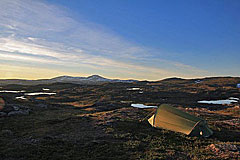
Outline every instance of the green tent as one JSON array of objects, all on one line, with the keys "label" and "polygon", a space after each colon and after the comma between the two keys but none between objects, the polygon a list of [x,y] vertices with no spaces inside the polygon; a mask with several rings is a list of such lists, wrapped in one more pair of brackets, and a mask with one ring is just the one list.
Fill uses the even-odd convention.
[{"label": "green tent", "polygon": [[153,127],[166,129],[169,130],[186,134],[186,135],[199,136],[208,137],[214,133],[208,128],[206,121],[202,119],[189,114],[182,111],[167,104],[162,104],[156,111],[154,115],[150,118],[148,120],[149,122]]}]

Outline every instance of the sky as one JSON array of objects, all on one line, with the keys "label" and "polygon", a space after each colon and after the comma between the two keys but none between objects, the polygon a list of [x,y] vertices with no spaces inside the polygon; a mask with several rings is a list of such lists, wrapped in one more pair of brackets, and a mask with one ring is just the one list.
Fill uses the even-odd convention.
[{"label": "sky", "polygon": [[240,0],[186,0],[182,1],[172,0],[133,0],[129,1],[125,0],[56,0],[0,0],[0,79],[14,78],[25,79],[33,79],[50,78],[63,75],[76,76],[88,76],[96,74],[109,78],[148,80],[157,80],[171,77],[194,78],[217,76],[240,76]]}]

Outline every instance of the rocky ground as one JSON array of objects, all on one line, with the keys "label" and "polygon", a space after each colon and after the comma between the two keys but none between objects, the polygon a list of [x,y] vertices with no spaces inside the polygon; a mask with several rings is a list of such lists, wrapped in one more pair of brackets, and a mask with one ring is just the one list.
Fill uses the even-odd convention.
[{"label": "rocky ground", "polygon": [[[210,105],[198,104],[197,101],[202,100],[208,100],[225,99],[231,97],[240,98],[240,90],[235,86],[240,80],[235,78],[224,78],[220,79],[207,79],[197,83],[193,80],[172,79],[156,82],[118,83],[108,83],[100,85],[87,85],[65,84],[59,83],[46,85],[28,86],[14,85],[2,86],[1,90],[8,90],[32,92],[41,92],[43,88],[49,88],[49,91],[43,92],[53,92],[57,94],[53,95],[24,95],[24,92],[12,93],[0,93],[0,159],[4,160],[47,159],[240,159],[240,113],[239,102],[229,105]],[[155,109],[142,109],[130,107],[132,103],[141,103],[147,105],[159,105],[163,103],[167,103],[172,104],[182,110],[206,119],[214,133],[210,138],[192,137],[166,130],[152,128],[145,119]],[[17,99],[15,98],[23,95],[25,99]]]}]

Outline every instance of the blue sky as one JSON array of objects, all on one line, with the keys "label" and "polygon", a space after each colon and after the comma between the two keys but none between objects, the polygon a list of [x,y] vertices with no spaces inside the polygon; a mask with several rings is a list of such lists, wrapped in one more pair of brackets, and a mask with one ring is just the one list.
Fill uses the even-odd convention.
[{"label": "blue sky", "polygon": [[61,75],[86,76],[94,74],[98,74],[111,78],[119,78],[126,79],[130,78],[155,80],[170,77],[177,77],[190,78],[210,76],[240,76],[239,68],[240,50],[240,2],[237,0],[195,0],[173,1],[153,0],[149,1],[143,0],[133,0],[129,1],[115,0],[75,0],[70,1],[62,0],[43,0],[39,1],[23,0],[0,0],[0,78],[26,78],[30,79],[47,78]]}]

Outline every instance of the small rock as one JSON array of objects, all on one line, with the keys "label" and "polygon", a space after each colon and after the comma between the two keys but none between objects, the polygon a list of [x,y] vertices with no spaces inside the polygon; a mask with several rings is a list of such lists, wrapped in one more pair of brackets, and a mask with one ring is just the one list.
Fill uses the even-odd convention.
[{"label": "small rock", "polygon": [[212,144],[208,146],[208,150],[209,149],[215,153],[216,154],[216,158],[221,159],[238,159],[240,156],[240,147],[238,145],[226,143],[222,143],[224,144]]},{"label": "small rock", "polygon": [[19,111],[20,107],[16,106],[13,106],[13,108],[15,111]]},{"label": "small rock", "polygon": [[40,141],[37,139],[35,139],[30,136],[30,137],[22,139],[21,142],[21,143],[25,144],[29,144],[33,145],[37,143],[38,142]]},{"label": "small rock", "polygon": [[238,151],[238,147],[236,145],[232,144],[212,144],[208,147],[212,149],[211,150],[215,151],[216,152],[223,151],[221,152],[230,151]]}]

